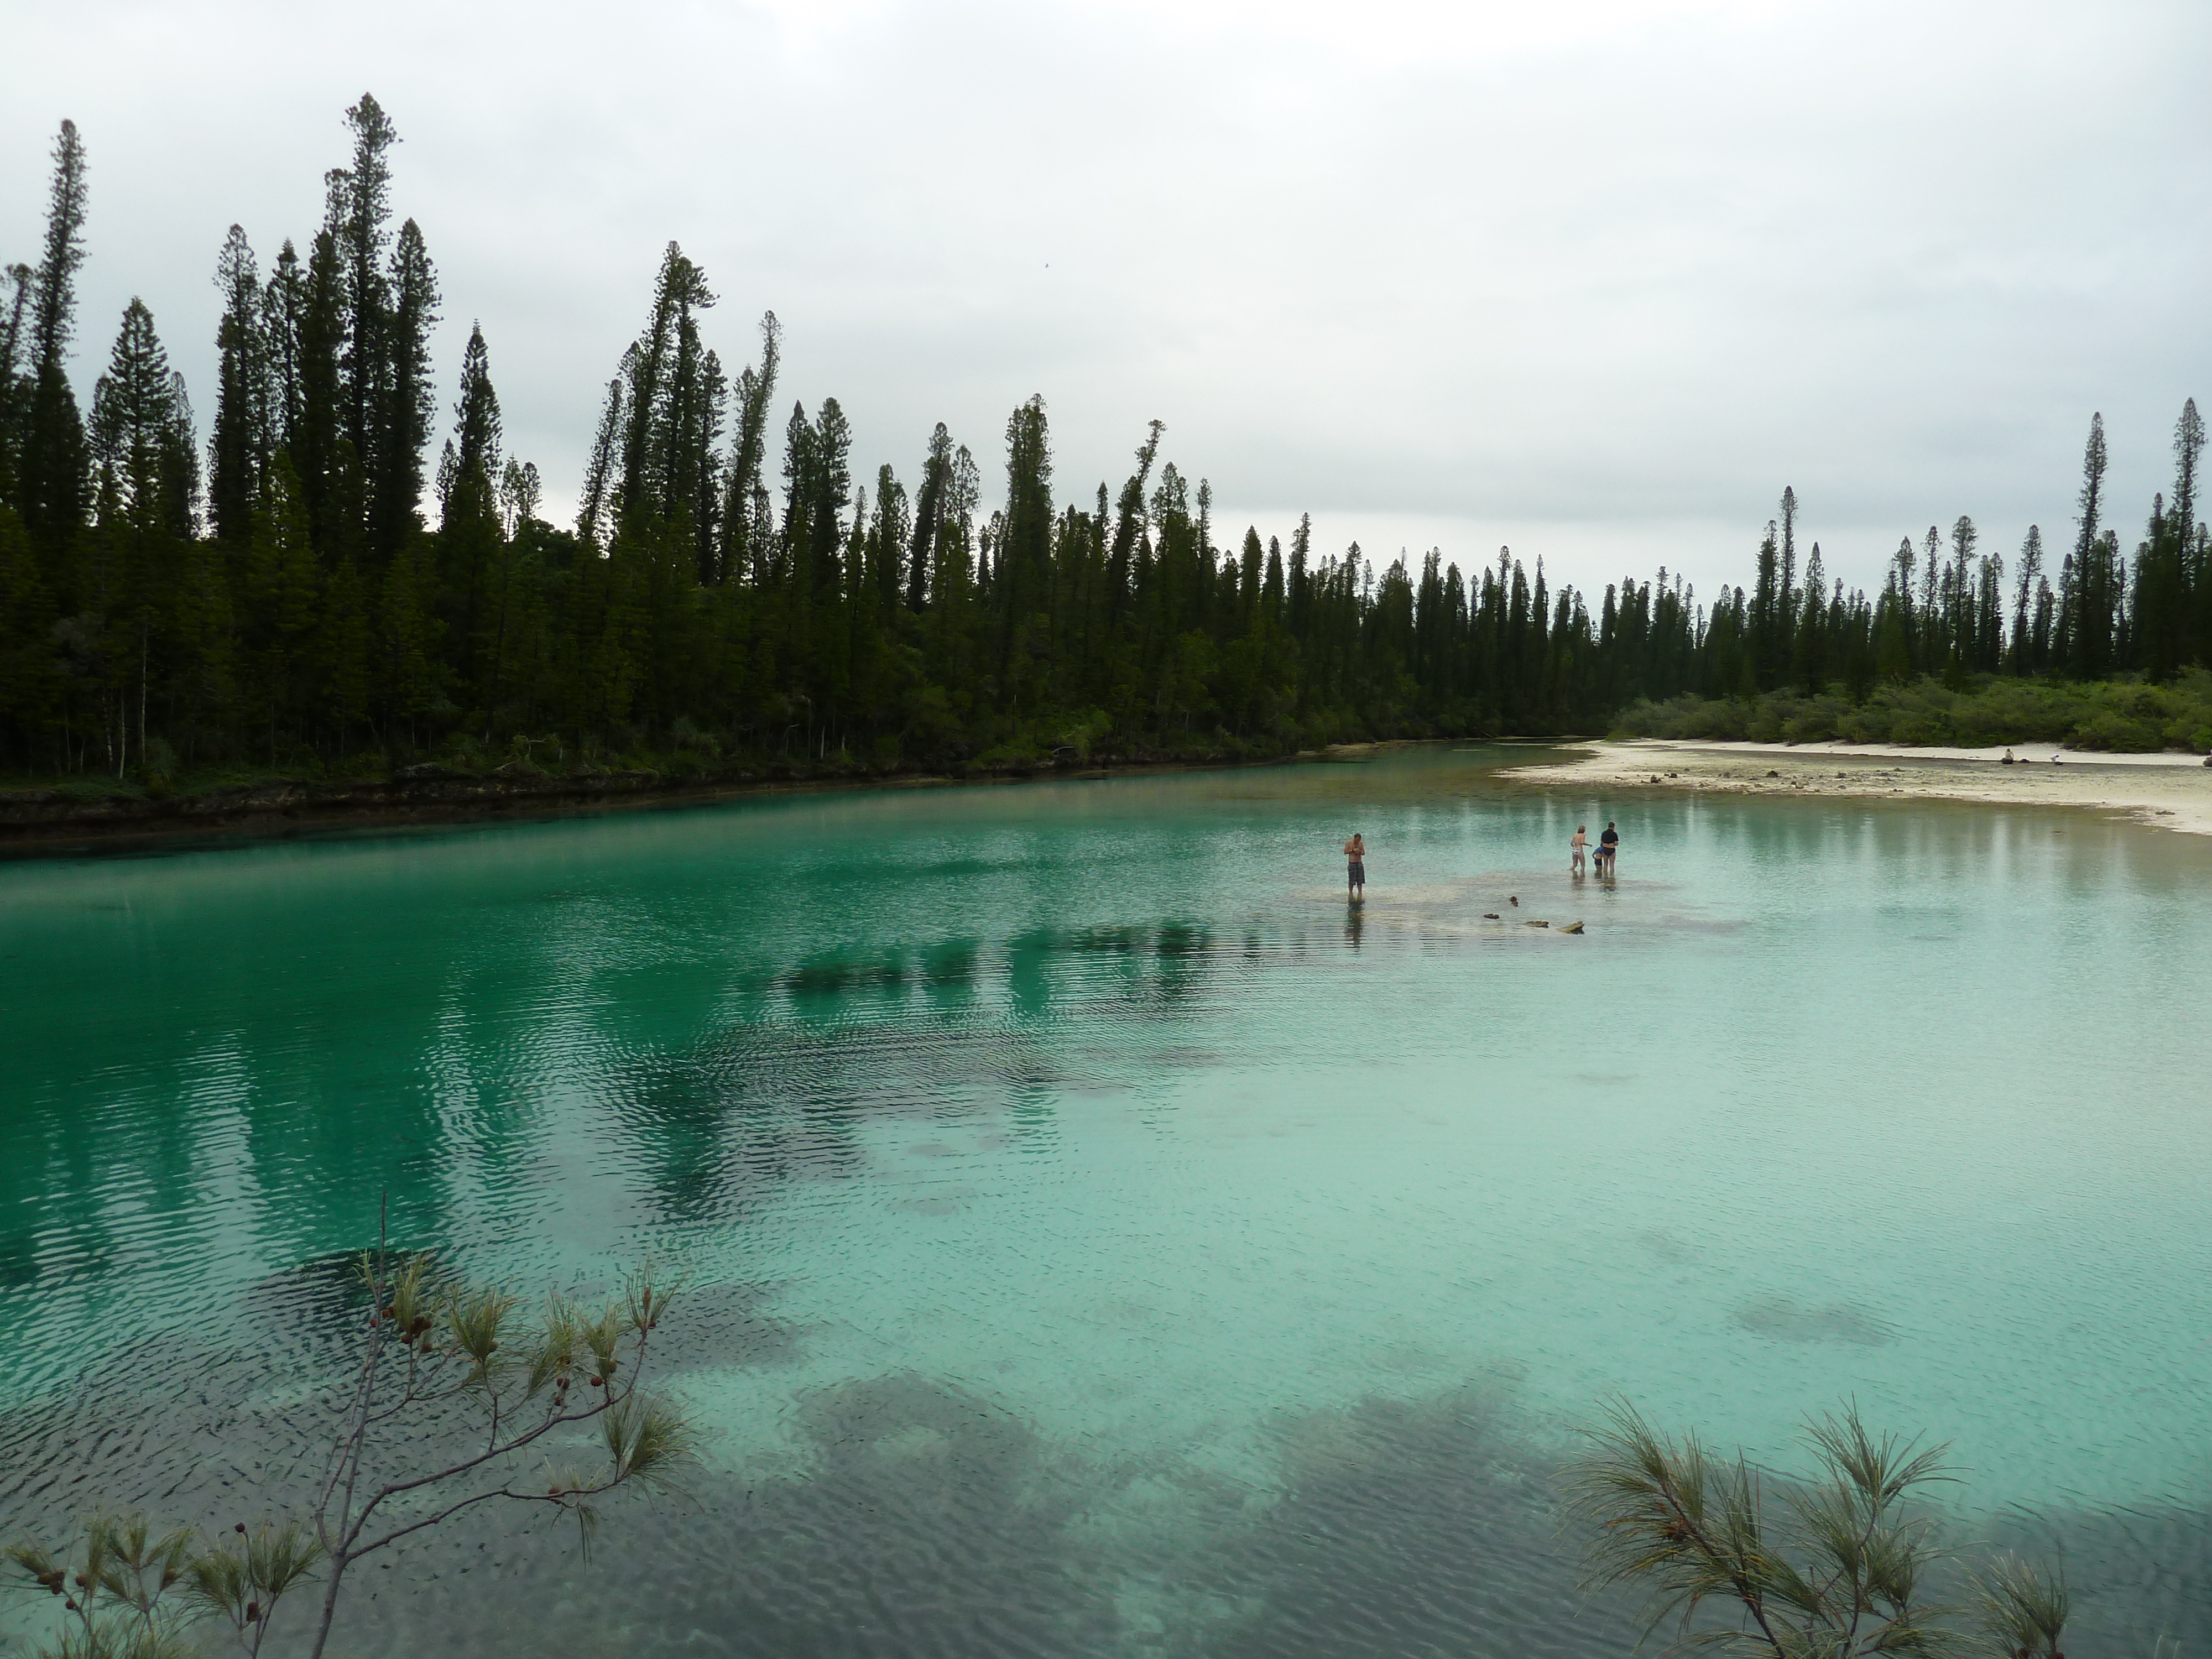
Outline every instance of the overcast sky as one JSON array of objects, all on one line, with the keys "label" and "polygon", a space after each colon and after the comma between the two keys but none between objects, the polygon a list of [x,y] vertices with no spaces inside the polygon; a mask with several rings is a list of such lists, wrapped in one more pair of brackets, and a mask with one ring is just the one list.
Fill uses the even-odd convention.
[{"label": "overcast sky", "polygon": [[1599,0],[1562,5],[1142,0],[1131,3],[394,4],[380,6],[0,0],[0,259],[35,258],[54,127],[74,118],[90,155],[92,200],[76,375],[88,391],[131,295],[146,299],[207,422],[213,406],[214,258],[234,220],[266,260],[318,223],[323,171],[348,159],[342,110],[370,88],[398,123],[395,206],[422,224],[445,295],[437,346],[443,423],[471,319],[484,325],[512,453],[538,464],[556,507],[571,503],[604,383],[642,320],[660,248],[673,237],[706,269],[720,300],[708,331],[733,371],[771,307],[787,329],[781,403],[836,395],[854,426],[856,473],[890,460],[911,485],[933,422],[974,447],[997,489],[1007,410],[1033,392],[1047,398],[1062,497],[1121,483],[1149,418],[1167,422],[1166,454],[1214,486],[1221,537],[1287,532],[1310,509],[1328,550],[1440,547],[1464,567],[1513,550],[1586,586],[1666,563],[1700,586],[1741,580],[1784,483],[1836,574],[1872,585],[1899,538],[1969,513],[2008,555],[2032,520],[2063,539],[2091,410],[2106,415],[2123,537],[2137,537],[2185,396],[2212,394],[2212,4]]}]

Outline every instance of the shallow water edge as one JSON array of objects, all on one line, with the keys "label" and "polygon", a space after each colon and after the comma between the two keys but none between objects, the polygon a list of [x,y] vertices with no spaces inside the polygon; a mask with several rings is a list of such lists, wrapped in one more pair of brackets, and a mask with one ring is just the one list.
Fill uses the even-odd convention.
[{"label": "shallow water edge", "polygon": [[409,769],[427,775],[321,783],[282,782],[219,789],[160,799],[120,795],[79,798],[42,788],[0,792],[0,858],[87,856],[106,851],[175,853],[204,846],[382,828],[491,822],[543,822],[608,812],[700,805],[793,793],[1104,779],[1279,765],[1409,746],[1423,739],[1346,745],[1266,757],[1146,759],[951,774],[921,768],[869,772],[782,768],[684,778],[621,770],[587,777],[468,775],[434,766]]}]

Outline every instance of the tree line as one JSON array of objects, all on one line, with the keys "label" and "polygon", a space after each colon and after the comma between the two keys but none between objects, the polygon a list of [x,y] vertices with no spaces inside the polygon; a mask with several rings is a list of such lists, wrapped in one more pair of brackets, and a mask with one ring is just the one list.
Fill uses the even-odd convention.
[{"label": "tree line", "polygon": [[204,766],[328,767],[362,756],[672,753],[876,765],[1094,754],[1263,753],[1352,737],[1590,732],[1638,699],[1747,697],[1791,688],[1864,699],[1880,684],[1920,678],[2168,676],[2212,662],[2212,544],[2196,514],[2203,428],[2191,401],[2174,434],[2175,476],[2130,558],[2107,519],[2102,419],[2093,420],[2072,544],[2052,571],[2033,527],[2009,569],[1966,517],[1901,544],[1880,592],[1847,592],[1799,542],[1797,500],[1786,489],[1757,552],[1753,582],[1700,599],[1679,576],[1611,584],[1596,606],[1510,555],[1464,572],[1434,550],[1416,560],[1316,552],[1308,516],[1288,538],[1221,535],[1208,483],[1177,470],[1153,422],[1119,489],[1057,496],[1046,404],[1033,396],[1006,423],[1002,485],[939,423],[913,474],[856,471],[849,422],[835,397],[791,406],[772,470],[781,331],[772,312],[734,376],[707,340],[708,275],[671,243],[642,328],[609,380],[573,528],[545,521],[537,468],[506,452],[488,342],[472,327],[441,451],[428,340],[444,301],[420,226],[393,216],[392,121],[367,94],[346,113],[350,164],[327,173],[322,225],[264,267],[244,229],[234,226],[216,259],[218,372],[206,444],[147,307],[131,301],[85,414],[69,380],[88,196],[86,150],[73,124],[62,123],[39,260],[10,267],[0,351],[0,768],[154,778]]}]

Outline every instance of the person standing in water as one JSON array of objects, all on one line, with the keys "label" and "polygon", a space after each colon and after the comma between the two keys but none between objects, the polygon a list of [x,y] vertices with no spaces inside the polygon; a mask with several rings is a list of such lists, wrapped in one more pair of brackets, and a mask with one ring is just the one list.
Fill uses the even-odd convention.
[{"label": "person standing in water", "polygon": [[1347,860],[1347,897],[1355,902],[1364,902],[1364,848],[1363,837],[1357,832],[1343,846]]},{"label": "person standing in water", "polygon": [[1600,838],[1598,860],[1600,873],[1608,876],[1613,874],[1620,837],[1614,823],[1609,820]]},{"label": "person standing in water", "polygon": [[1586,825],[1578,824],[1571,842],[1571,873],[1577,875],[1584,874],[1587,844]]}]

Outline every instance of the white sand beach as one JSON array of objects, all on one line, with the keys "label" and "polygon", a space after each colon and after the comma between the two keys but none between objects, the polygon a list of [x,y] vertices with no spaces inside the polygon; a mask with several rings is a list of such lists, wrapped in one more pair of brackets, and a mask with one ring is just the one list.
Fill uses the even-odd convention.
[{"label": "white sand beach", "polygon": [[1667,789],[1692,792],[1873,797],[1920,796],[2106,811],[2166,829],[2212,836],[2212,771],[2199,757],[2185,754],[2110,754],[2069,750],[2048,745],[2014,746],[2016,764],[2002,765],[2003,747],[1963,749],[1844,744],[1790,744],[1690,740],[1633,739],[1595,742],[1575,761],[1515,769],[1510,775],[1521,781],[1586,787]]}]

